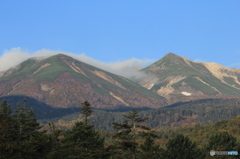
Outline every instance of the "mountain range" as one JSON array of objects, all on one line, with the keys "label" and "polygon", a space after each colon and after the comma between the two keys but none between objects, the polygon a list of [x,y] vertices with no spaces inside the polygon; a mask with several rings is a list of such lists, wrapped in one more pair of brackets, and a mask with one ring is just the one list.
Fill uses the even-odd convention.
[{"label": "mountain range", "polygon": [[79,107],[84,100],[88,100],[94,108],[114,109],[126,107],[133,108],[159,108],[176,102],[210,98],[240,98],[240,69],[228,68],[222,65],[215,63],[200,63],[192,61],[187,58],[172,53],[168,53],[161,59],[149,66],[138,71],[151,75],[148,77],[142,77],[138,82],[134,82],[129,79],[123,77],[106,71],[77,60],[64,54],[60,54],[49,57],[39,58],[31,58],[14,67],[0,73],[0,97],[2,98],[7,96],[20,95],[28,96],[45,103],[54,108],[62,108]]}]

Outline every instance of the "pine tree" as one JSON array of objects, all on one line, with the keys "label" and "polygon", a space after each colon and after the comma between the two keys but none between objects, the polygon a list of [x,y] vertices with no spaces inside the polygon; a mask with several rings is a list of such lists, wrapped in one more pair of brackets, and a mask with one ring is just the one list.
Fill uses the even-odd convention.
[{"label": "pine tree", "polygon": [[34,113],[32,109],[26,108],[26,100],[18,104],[19,106],[15,112],[12,112],[11,106],[7,104],[6,100],[0,103],[0,159],[9,159],[7,158],[16,159],[30,158],[39,159],[43,159],[50,150],[48,148],[48,140],[47,136],[44,131],[39,131],[40,127],[38,122],[36,121]]},{"label": "pine tree", "polygon": [[12,124],[12,118],[11,116],[12,110],[10,105],[8,105],[6,100],[3,100],[0,104],[0,159],[11,158],[11,154],[13,151],[13,141]]},{"label": "pine tree", "polygon": [[159,145],[155,145],[154,142],[154,141],[150,135],[148,136],[147,136],[145,141],[143,145],[140,146],[140,159],[163,159],[167,158],[165,157],[165,153],[164,149],[160,148],[160,146]]},{"label": "pine tree", "polygon": [[84,124],[83,122],[79,122],[75,123],[75,125],[71,130],[67,130],[65,133],[64,137],[62,140],[62,145],[60,149],[57,153],[58,154],[57,158],[59,159],[63,158],[64,159],[70,158],[72,159],[74,158],[79,159],[77,158],[86,159],[102,159],[109,158],[110,154],[104,149],[104,139],[99,136],[98,132],[96,132],[93,128],[94,126],[88,124],[88,118],[92,113],[93,111],[89,102],[85,100],[82,104],[82,108],[81,112],[84,116]]},{"label": "pine tree", "polygon": [[85,122],[86,126],[88,123],[87,119],[90,115],[91,117],[91,115],[93,111],[90,104],[86,99],[81,105],[82,105],[82,109],[81,112],[85,117]]},{"label": "pine tree", "polygon": [[100,137],[98,133],[94,130],[92,125],[87,125],[81,122],[77,122],[74,127],[70,130],[67,131],[62,140],[63,145],[61,150],[61,156],[65,159],[69,158],[94,159],[98,159],[107,158],[107,155],[103,152],[105,152],[104,147],[104,139]]},{"label": "pine tree", "polygon": [[48,146],[51,151],[49,152],[48,157],[49,158],[54,159],[56,159],[54,158],[59,159],[59,155],[58,152],[59,154],[61,144],[60,141],[59,137],[62,131],[61,129],[57,129],[53,122],[51,123],[49,123],[49,127],[50,131],[48,133],[48,144],[49,142]]},{"label": "pine tree", "polygon": [[138,113],[140,112],[137,110],[133,110],[127,115],[122,115],[127,119],[122,122],[124,123],[118,123],[114,122],[113,124],[115,129],[119,131],[112,137],[116,140],[115,146],[112,146],[116,149],[122,150],[120,151],[120,155],[119,157],[129,158],[133,158],[136,159],[137,157],[137,148],[138,144],[136,140],[138,136],[140,136],[145,133],[141,130],[149,131],[151,129],[150,128],[143,125],[140,125],[139,123],[144,121],[148,119],[149,118],[140,118]]},{"label": "pine tree", "polygon": [[47,143],[48,143],[47,139],[47,135],[44,133],[47,131],[40,131],[41,126],[40,125],[37,121],[33,110],[25,107],[27,106],[27,101],[25,100],[22,101],[24,102],[20,102],[19,101],[17,110],[15,112],[12,117],[13,121],[14,121],[13,126],[13,131],[15,138],[14,147],[15,145],[15,151],[14,158],[19,158],[17,159],[26,158],[30,158],[34,156],[34,158],[42,158],[47,154],[49,150],[47,147]]},{"label": "pine tree", "polygon": [[204,158],[204,157],[201,152],[200,149],[198,149],[195,143],[191,141],[188,137],[186,137],[181,134],[178,135],[172,139],[170,139],[166,145],[167,149],[167,157],[165,158],[172,159],[200,159]]}]

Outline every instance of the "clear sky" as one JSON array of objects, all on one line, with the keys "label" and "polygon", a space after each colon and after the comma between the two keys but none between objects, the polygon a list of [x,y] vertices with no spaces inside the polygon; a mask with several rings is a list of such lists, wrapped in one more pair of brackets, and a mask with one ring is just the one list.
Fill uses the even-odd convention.
[{"label": "clear sky", "polygon": [[240,68],[240,0],[201,0],[199,1],[187,0],[113,0],[41,0],[37,1],[31,0],[2,0],[0,12],[0,58],[16,50],[30,54],[34,54],[38,51],[44,49],[52,51],[67,52],[80,55],[82,54],[95,60],[105,63],[111,63],[124,61],[135,58],[139,60],[143,60],[150,59],[147,64],[161,58],[169,52],[200,62],[215,62],[230,67]]}]

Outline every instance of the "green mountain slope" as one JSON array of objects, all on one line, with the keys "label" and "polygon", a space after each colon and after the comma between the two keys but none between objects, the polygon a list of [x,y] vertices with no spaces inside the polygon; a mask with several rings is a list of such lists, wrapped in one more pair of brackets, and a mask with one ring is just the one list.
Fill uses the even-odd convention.
[{"label": "green mountain slope", "polygon": [[167,98],[171,103],[179,101],[194,99],[222,97],[240,97],[240,69],[231,69],[221,65],[214,63],[202,63],[194,62],[184,57],[179,56],[172,53],[169,53],[161,59],[157,61],[153,64],[141,70],[142,72],[150,73],[155,75],[155,79],[151,80],[143,79],[138,83],[143,86]]},{"label": "green mountain slope", "polygon": [[29,59],[25,61],[16,67],[2,73],[0,77],[0,96],[13,95],[24,95],[35,98],[40,101],[44,102],[54,107],[60,107],[64,108],[81,106],[79,104],[85,100],[89,100],[95,108],[107,108],[114,109],[121,106],[136,107],[161,107],[166,105],[166,99],[157,94],[138,85],[127,79],[92,66],[62,54],[58,54],[41,60]]}]

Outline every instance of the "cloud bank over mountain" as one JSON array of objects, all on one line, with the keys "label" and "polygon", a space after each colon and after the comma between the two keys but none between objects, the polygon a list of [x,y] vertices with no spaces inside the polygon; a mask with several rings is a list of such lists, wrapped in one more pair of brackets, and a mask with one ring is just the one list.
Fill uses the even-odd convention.
[{"label": "cloud bank over mountain", "polygon": [[8,69],[15,66],[28,59],[28,58],[37,57],[47,57],[55,55],[60,53],[73,57],[73,58],[86,63],[102,69],[107,71],[136,81],[140,78],[142,78],[150,75],[143,73],[138,71],[138,69],[146,66],[152,63],[157,60],[147,59],[138,59],[134,58],[122,61],[107,63],[96,60],[84,54],[75,54],[67,52],[59,51],[55,51],[44,49],[31,53],[20,48],[13,48],[5,51],[0,58],[0,72]]}]

